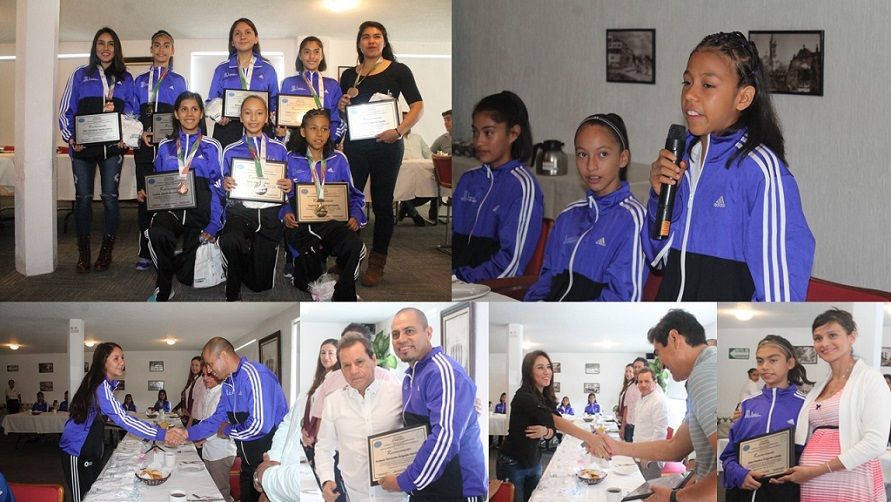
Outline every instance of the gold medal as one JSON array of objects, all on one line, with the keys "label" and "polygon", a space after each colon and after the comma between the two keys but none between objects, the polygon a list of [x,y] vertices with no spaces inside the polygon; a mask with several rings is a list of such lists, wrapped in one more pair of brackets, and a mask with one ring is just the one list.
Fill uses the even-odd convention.
[{"label": "gold medal", "polygon": [[350,98],[354,98],[358,96],[359,94],[359,90],[355,87],[351,87],[349,88],[348,88],[346,93]]},{"label": "gold medal", "polygon": [[325,205],[320,201],[319,200],[319,204],[314,211],[316,215],[317,216],[321,218],[326,216],[328,212]]}]

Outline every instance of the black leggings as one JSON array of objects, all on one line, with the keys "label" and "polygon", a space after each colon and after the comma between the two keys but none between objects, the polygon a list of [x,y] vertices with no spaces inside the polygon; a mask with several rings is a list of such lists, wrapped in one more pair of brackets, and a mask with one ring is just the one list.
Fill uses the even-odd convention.
[{"label": "black leggings", "polygon": [[372,207],[375,218],[372,251],[382,254],[387,254],[394,227],[393,195],[403,154],[404,147],[402,139],[390,144],[370,140],[346,141],[344,150],[349,160],[354,186],[360,190],[364,190],[367,179],[371,177],[371,189]]}]

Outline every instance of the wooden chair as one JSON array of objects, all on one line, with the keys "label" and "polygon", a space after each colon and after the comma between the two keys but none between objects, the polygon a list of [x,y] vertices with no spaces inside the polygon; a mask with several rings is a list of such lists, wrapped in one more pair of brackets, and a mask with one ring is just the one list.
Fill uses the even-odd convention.
[{"label": "wooden chair", "polygon": [[[442,200],[441,193],[442,187],[450,190],[453,188],[452,177],[452,160],[451,156],[445,156],[433,155],[434,175],[438,186],[437,197],[440,201]],[[449,224],[450,220],[451,196],[442,204],[446,206],[445,231],[445,236],[443,244],[437,246],[438,250],[447,254],[451,254],[451,250],[450,235],[451,233]]]},{"label": "wooden chair", "polygon": [[541,232],[535,247],[532,257],[526,267],[522,276],[488,280],[480,282],[490,287],[494,292],[522,301],[528,289],[538,280],[543,262],[547,240],[554,224],[554,220],[549,218],[544,218],[542,222]]},{"label": "wooden chair", "polygon": [[9,486],[17,501],[30,502],[63,502],[64,498],[64,490],[62,486],[57,484],[44,484],[14,483],[10,482]]},{"label": "wooden chair", "polygon": [[241,488],[240,481],[241,461],[240,457],[236,456],[234,461],[230,470],[230,494],[234,500],[241,500]]},{"label": "wooden chair", "polygon": [[507,481],[503,481],[497,490],[490,498],[490,502],[513,502],[514,499],[515,487],[512,482]]}]

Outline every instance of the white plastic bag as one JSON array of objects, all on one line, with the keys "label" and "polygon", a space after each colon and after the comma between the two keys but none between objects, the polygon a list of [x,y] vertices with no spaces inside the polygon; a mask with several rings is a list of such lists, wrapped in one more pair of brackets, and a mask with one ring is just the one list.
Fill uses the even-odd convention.
[{"label": "white plastic bag", "polygon": [[194,272],[193,287],[198,288],[206,288],[215,286],[225,281],[226,277],[223,267],[223,258],[219,245],[215,242],[200,245],[196,253]]},{"label": "white plastic bag", "polygon": [[215,98],[206,104],[205,112],[205,116],[209,118],[215,122],[219,120],[222,116],[222,98]]},{"label": "white plastic bag", "polygon": [[140,148],[141,136],[143,132],[143,126],[137,117],[130,115],[121,115],[122,139],[128,147],[136,149]]},{"label": "white plastic bag", "polygon": [[338,278],[336,274],[325,273],[307,286],[314,301],[319,302],[324,302],[331,301],[334,292],[334,288]]}]

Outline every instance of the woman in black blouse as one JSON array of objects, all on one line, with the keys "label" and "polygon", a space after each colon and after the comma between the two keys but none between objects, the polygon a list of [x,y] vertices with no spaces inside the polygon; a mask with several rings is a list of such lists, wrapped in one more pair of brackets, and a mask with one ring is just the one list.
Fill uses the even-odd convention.
[{"label": "woman in black blouse", "polygon": [[533,351],[525,355],[522,365],[522,383],[511,401],[508,435],[501,448],[496,463],[496,477],[501,480],[510,480],[515,486],[514,502],[527,502],[542,476],[541,453],[538,442],[542,439],[549,440],[555,435],[557,430],[585,441],[595,441],[594,434],[581,429],[562,417],[556,412],[557,402],[553,387],[553,371],[550,357],[543,351]]},{"label": "woman in black blouse", "polygon": [[354,140],[347,135],[344,150],[349,160],[354,184],[358,189],[363,190],[370,175],[372,206],[375,217],[373,243],[367,269],[361,280],[364,286],[375,286],[380,283],[394,226],[393,195],[403,154],[402,136],[421,118],[423,102],[411,71],[407,66],[396,61],[385,27],[380,23],[368,20],[360,25],[357,37],[358,66],[344,71],[339,83],[344,94],[337,106],[343,115],[347,105],[369,102],[376,93],[398,99],[401,93],[409,105],[409,111],[403,120],[396,128],[385,131],[370,139]]}]

